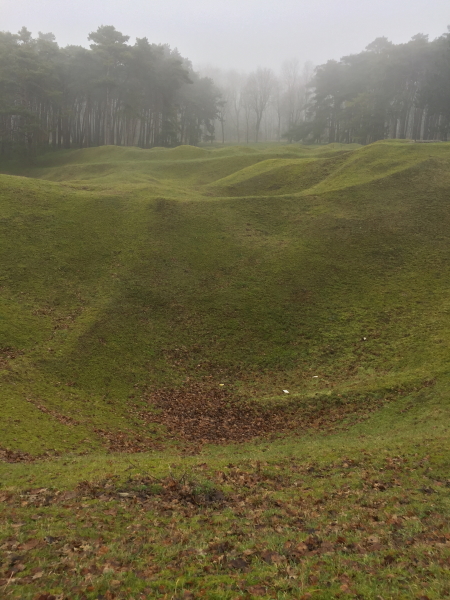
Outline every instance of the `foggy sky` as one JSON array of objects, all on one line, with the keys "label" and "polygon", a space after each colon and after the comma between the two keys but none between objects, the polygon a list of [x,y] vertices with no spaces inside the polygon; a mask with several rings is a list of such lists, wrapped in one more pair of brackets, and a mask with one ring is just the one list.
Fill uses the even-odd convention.
[{"label": "foggy sky", "polygon": [[196,66],[210,64],[226,69],[249,71],[259,66],[269,66],[277,71],[284,60],[293,58],[318,64],[363,50],[375,37],[385,36],[395,43],[405,42],[418,33],[430,34],[430,40],[444,33],[450,23],[450,0],[70,0],[0,0],[0,28],[4,31],[16,32],[24,25],[36,36],[38,31],[55,33],[59,45],[74,44],[88,46],[87,35],[101,25],[114,25],[119,31],[130,36],[130,43],[134,43],[135,37],[147,37],[150,42],[167,44],[176,48]]}]

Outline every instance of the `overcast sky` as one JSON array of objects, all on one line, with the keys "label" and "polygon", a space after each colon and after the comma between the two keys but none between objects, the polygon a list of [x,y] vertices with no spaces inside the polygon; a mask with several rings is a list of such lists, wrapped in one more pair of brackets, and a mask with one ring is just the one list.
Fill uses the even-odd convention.
[{"label": "overcast sky", "polygon": [[196,66],[209,64],[221,67],[248,71],[260,66],[268,66],[277,70],[284,60],[296,57],[302,62],[310,60],[317,65],[327,60],[358,52],[377,37],[385,36],[395,43],[408,41],[416,33],[430,34],[430,40],[444,33],[450,23],[450,0],[70,0],[0,0],[1,30],[15,32],[24,25],[36,35],[38,31],[55,33],[59,45],[74,44],[88,46],[87,35],[101,24],[114,26],[123,33],[129,35],[131,44],[136,37],[147,37],[150,42],[165,43],[176,48]]}]

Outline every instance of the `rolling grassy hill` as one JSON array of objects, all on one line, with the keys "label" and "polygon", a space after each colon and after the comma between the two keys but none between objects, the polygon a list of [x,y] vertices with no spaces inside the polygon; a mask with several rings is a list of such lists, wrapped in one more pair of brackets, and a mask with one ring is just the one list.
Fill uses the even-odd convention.
[{"label": "rolling grassy hill", "polygon": [[[102,147],[45,155],[31,167],[4,166],[0,179],[0,378],[1,394],[0,449],[5,460],[25,462],[0,464],[3,487],[9,491],[29,485],[68,488],[79,482],[121,473],[118,502],[151,484],[151,477],[165,477],[171,464],[176,473],[204,464],[184,454],[198,453],[214,469],[206,483],[196,475],[188,487],[192,497],[215,499],[210,482],[228,481],[228,493],[238,507],[239,469],[271,493],[280,493],[284,476],[284,503],[298,494],[291,458],[299,461],[303,488],[310,491],[309,531],[322,531],[316,501],[333,514],[343,510],[362,480],[349,481],[348,494],[326,496],[340,481],[321,484],[322,471],[346,478],[349,465],[359,465],[363,473],[386,471],[386,460],[398,466],[398,487],[428,489],[432,463],[436,498],[428,530],[440,529],[446,554],[445,526],[435,524],[450,512],[444,477],[449,465],[448,447],[450,324],[450,145],[394,141],[363,147],[334,145],[322,147],[282,146],[152,149]],[[378,584],[373,565],[355,588],[342,574],[355,566],[327,566],[337,577],[330,589],[314,577],[314,541],[307,574],[290,576],[286,566],[287,546],[276,540],[278,557],[264,558],[261,547],[257,559],[279,571],[295,587],[279,588],[258,578],[228,589],[219,575],[207,584],[207,598],[253,597],[276,588],[278,597],[335,598],[357,588],[363,598],[446,598],[444,573],[423,576],[414,592],[402,588],[402,573]],[[181,474],[155,483],[159,491],[182,503],[185,480]],[[177,593],[167,572],[142,598]],[[366,488],[367,511],[376,511],[381,476]],[[89,589],[78,584],[70,598],[98,598],[103,584]],[[403,496],[394,490],[384,506],[401,513]],[[247,483],[254,510],[264,505],[253,483]],[[103,452],[107,450],[145,451],[132,459]],[[62,458],[27,464],[32,457],[57,452]],[[426,510],[421,495],[410,508],[411,518]],[[241,561],[225,546],[210,552]],[[386,574],[390,567],[395,539],[384,555]],[[97,498],[95,489],[86,483],[82,497]],[[22,597],[33,598],[33,573]],[[123,479],[131,467],[137,478],[124,486]],[[431,550],[424,542],[422,571],[431,570],[423,557]],[[241,580],[248,567],[234,563]],[[372,531],[369,551],[381,536]],[[133,597],[116,591],[105,598]],[[423,482],[411,484],[413,470]],[[182,584],[186,599],[193,586]],[[249,423],[238,423],[240,409]],[[56,526],[49,507],[49,529]],[[117,553],[133,551],[118,545]],[[130,589],[148,589],[133,582]],[[161,549],[160,565],[168,558]],[[216,441],[232,445],[207,446]]]},{"label": "rolling grassy hill", "polygon": [[[172,150],[105,147],[47,155],[23,176],[1,175],[1,301],[2,379],[4,410],[3,445],[33,453],[100,442],[93,428],[135,427],[128,414],[130,396],[138,400],[143,390],[156,390],[208,378],[248,397],[277,399],[287,387],[293,397],[378,389],[415,384],[447,373],[450,337],[449,298],[450,153],[446,144],[426,145],[390,142],[357,149],[287,147],[206,149],[181,146]],[[80,422],[78,427],[64,426],[38,405]],[[36,418],[40,420],[39,434],[30,427]]]}]

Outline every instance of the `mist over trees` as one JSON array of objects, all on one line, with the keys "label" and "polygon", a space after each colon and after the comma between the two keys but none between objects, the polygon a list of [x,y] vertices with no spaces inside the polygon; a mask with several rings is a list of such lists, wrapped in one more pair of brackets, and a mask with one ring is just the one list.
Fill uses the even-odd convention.
[{"label": "mist over trees", "polygon": [[385,38],[377,38],[361,53],[344,57],[339,61],[331,60],[315,69],[308,63],[302,67],[297,60],[285,61],[278,76],[266,69],[260,69],[248,75],[225,73],[209,68],[203,70],[211,74],[221,91],[226,107],[222,109],[221,127],[223,140],[233,142],[278,141],[283,138],[292,141],[308,143],[355,143],[365,144],[388,138],[427,140],[448,140],[450,132],[450,27],[447,33],[431,42],[424,34],[415,35],[408,43],[395,45]]},{"label": "mist over trees", "polygon": [[103,26],[89,34],[90,50],[77,46],[59,47],[53,34],[40,34],[35,39],[25,27],[18,34],[0,33],[0,152],[6,156],[15,152],[30,153],[48,148],[63,148],[97,146],[106,144],[136,145],[144,148],[182,144],[194,144],[213,138],[219,92],[212,81],[195,73],[190,62],[168,46],[151,44],[146,38],[137,39],[134,45],[128,45],[129,36],[124,35],[111,26]]},{"label": "mist over trees", "polygon": [[313,66],[309,62],[302,66],[296,58],[283,63],[280,74],[276,74],[270,69],[261,67],[250,73],[243,73],[235,70],[227,71],[211,66],[200,68],[202,74],[213,79],[221,94],[221,98],[216,127],[216,141],[238,143],[251,143],[261,141],[280,141],[284,138],[292,138],[289,132],[306,119],[306,111],[312,94],[311,81],[313,74]]},{"label": "mist over trees", "polygon": [[146,148],[213,141],[225,143],[248,143],[283,140],[307,143],[370,143],[384,138],[448,139],[450,132],[450,31],[430,42],[426,35],[418,34],[407,43],[395,45],[382,36],[369,44],[363,52],[318,66],[292,59],[283,64],[278,74],[262,66],[250,73],[206,67],[194,72],[191,62],[167,45],[153,44],[145,38],[138,38],[132,46],[128,37],[111,26],[102,26],[88,35],[90,50],[79,46],[59,47],[53,35],[39,33],[36,39],[25,27],[16,34],[0,31],[0,154],[7,157],[17,154],[31,154],[49,149],[76,148],[113,144]]},{"label": "mist over trees", "polygon": [[421,34],[415,35],[408,43],[395,45],[385,38],[379,38],[367,46],[364,52],[343,58],[339,61],[330,61],[317,68],[312,84],[314,90],[313,101],[309,104],[305,121],[292,128],[290,134],[294,140],[318,142],[356,142],[365,144],[386,138],[448,140],[450,124],[450,26],[447,33],[430,43],[428,36]]}]

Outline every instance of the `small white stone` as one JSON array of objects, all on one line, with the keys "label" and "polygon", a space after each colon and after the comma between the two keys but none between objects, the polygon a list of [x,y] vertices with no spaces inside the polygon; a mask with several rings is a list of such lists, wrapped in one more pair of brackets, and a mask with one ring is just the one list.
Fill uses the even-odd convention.
[{"label": "small white stone", "polygon": [[289,394],[289,391],[288,390],[284,390],[282,391],[286,394]]}]

